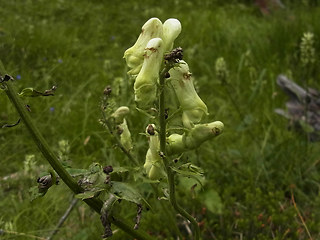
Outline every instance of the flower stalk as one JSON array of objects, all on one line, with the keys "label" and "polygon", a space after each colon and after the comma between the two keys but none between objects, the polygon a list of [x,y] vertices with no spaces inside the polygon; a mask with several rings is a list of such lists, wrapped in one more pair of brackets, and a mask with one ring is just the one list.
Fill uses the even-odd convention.
[{"label": "flower stalk", "polygon": [[159,99],[159,121],[160,129],[159,133],[160,143],[160,152],[164,163],[166,174],[167,172],[169,191],[169,195],[170,201],[174,209],[184,217],[190,221],[193,226],[195,233],[195,239],[198,240],[200,239],[200,230],[197,222],[195,218],[193,217],[187,212],[182,208],[178,204],[176,199],[175,188],[175,174],[172,170],[168,160],[166,156],[166,124],[165,101],[165,90],[164,92],[165,84],[166,74],[172,66],[166,65],[164,69],[161,71],[159,81],[160,96]]}]

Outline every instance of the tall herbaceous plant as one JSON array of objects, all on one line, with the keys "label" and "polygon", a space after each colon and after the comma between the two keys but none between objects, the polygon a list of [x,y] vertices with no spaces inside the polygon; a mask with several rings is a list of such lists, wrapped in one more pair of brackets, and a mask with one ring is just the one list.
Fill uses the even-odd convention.
[{"label": "tall herbaceous plant", "polygon": [[[102,109],[103,117],[100,121],[108,130],[119,148],[137,167],[130,171],[125,166],[117,167],[108,166],[104,167],[97,163],[92,164],[88,169],[74,169],[69,166],[65,166],[54,154],[37,128],[33,123],[29,113],[22,102],[21,97],[36,96],[46,96],[31,88],[26,89],[18,96],[14,91],[13,80],[8,74],[1,78],[1,85],[15,106],[39,148],[52,167],[47,174],[38,179],[38,187],[34,188],[34,198],[43,196],[51,186],[57,182],[57,178],[61,178],[76,195],[101,215],[101,221],[105,229],[103,236],[105,238],[112,236],[112,223],[137,239],[153,239],[150,235],[138,229],[141,217],[142,209],[152,207],[133,184],[129,183],[128,178],[120,176],[124,173],[129,174],[135,174],[134,180],[138,181],[142,180],[151,185],[155,192],[160,193],[157,189],[161,187],[163,193],[161,197],[171,203],[175,212],[180,214],[191,223],[194,239],[200,239],[200,232],[197,220],[179,205],[175,192],[176,185],[175,176],[201,178],[203,174],[201,167],[193,165],[192,160],[184,161],[179,161],[185,152],[196,149],[204,142],[222,133],[224,125],[221,121],[208,122],[204,120],[209,114],[208,108],[196,92],[189,66],[183,59],[183,51],[181,47],[174,48],[174,42],[181,32],[181,23],[176,19],[170,18],[163,23],[157,18],[151,18],[142,27],[142,31],[134,45],[125,51],[124,58],[129,69],[128,74],[134,81],[133,88],[136,107],[124,106],[117,106],[116,102],[112,100],[113,91],[110,86],[105,89],[102,101]],[[130,111],[138,111],[142,118],[147,118],[149,122],[145,127],[144,134],[148,140],[148,148],[145,154],[144,163],[136,157],[136,151],[128,122]],[[138,205],[137,217],[133,226],[121,220],[121,216],[114,209],[121,207],[120,199]],[[177,235],[181,236],[180,231]]]}]

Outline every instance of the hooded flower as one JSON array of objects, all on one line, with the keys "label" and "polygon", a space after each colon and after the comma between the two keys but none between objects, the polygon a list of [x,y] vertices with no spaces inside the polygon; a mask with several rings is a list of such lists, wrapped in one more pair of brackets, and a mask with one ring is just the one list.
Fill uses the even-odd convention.
[{"label": "hooded flower", "polygon": [[124,117],[128,115],[130,111],[128,107],[126,106],[122,106],[120,107],[110,116],[114,118],[116,123],[119,124],[123,122],[124,118]]},{"label": "hooded flower", "polygon": [[204,142],[212,138],[221,134],[224,127],[223,123],[219,121],[209,123],[205,124],[198,124],[194,126],[191,130],[181,135],[179,134],[174,134],[170,135],[167,139],[167,151],[168,155],[179,154],[194,149],[198,147]]},{"label": "hooded flower", "polygon": [[170,18],[165,21],[163,25],[163,36],[162,38],[164,42],[165,47],[164,48],[165,52],[168,51],[172,50],[175,39],[178,37],[181,32],[181,24],[179,20],[172,18]]},{"label": "hooded flower", "polygon": [[182,111],[183,111],[182,116],[182,120],[184,127],[188,128],[192,128],[194,124],[199,123],[203,117],[203,116],[208,114],[207,110],[207,106],[205,104],[198,95],[194,87],[193,81],[191,77],[187,63],[181,60],[179,66],[172,68],[169,72],[170,76],[169,80],[171,83],[174,89],[180,104]]},{"label": "hooded flower", "polygon": [[[163,169],[162,160],[159,154],[160,148],[160,143],[159,139],[158,134],[155,130],[155,125],[153,124],[149,124],[146,130],[146,132],[149,136],[149,148],[146,155],[146,160],[144,166],[144,167],[149,178],[153,180],[156,180],[165,176],[164,170]],[[149,131],[152,130],[152,132]]]},{"label": "hooded flower", "polygon": [[124,57],[129,68],[131,68],[131,69],[128,73],[128,74],[133,75],[137,75],[139,72],[142,66],[144,59],[144,52],[147,44],[151,39],[161,37],[162,35],[162,29],[163,31],[162,22],[157,18],[150,18],[142,27],[141,33],[139,36],[135,44],[130,48],[125,51],[124,56]]},{"label": "hooded flower", "polygon": [[134,84],[135,100],[139,108],[145,109],[151,107],[152,103],[156,100],[157,88],[157,80],[159,76],[159,73],[163,58],[163,43],[162,39],[158,38],[152,38],[148,43],[145,49],[144,59],[142,67],[136,79]]}]

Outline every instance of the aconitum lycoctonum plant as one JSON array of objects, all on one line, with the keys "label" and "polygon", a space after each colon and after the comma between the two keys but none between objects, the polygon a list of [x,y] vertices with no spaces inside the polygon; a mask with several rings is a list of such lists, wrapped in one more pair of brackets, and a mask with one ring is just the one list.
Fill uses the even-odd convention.
[{"label": "aconitum lycoctonum plant", "polygon": [[[220,134],[224,127],[222,122],[218,121],[207,123],[201,123],[208,114],[208,110],[206,105],[201,99],[197,93],[194,86],[192,76],[187,63],[182,60],[182,48],[173,49],[174,42],[181,32],[181,23],[176,19],[170,18],[163,23],[157,18],[151,18],[142,26],[142,30],[135,44],[124,52],[124,57],[129,68],[128,74],[134,79],[134,92],[137,108],[147,111],[150,109],[159,109],[159,98],[162,90],[165,98],[164,102],[166,111],[166,155],[171,156],[177,154],[181,154],[189,150],[196,149],[204,142]],[[158,179],[166,176],[163,163],[159,154],[160,150],[159,127],[159,122],[154,122],[147,127],[147,129],[153,128],[152,133],[145,131],[149,138],[149,148],[146,154],[146,160],[144,166],[147,175],[152,179]],[[165,78],[163,91],[160,86],[161,72],[164,69],[169,70],[163,74]],[[177,129],[173,132],[169,129]]]},{"label": "aconitum lycoctonum plant", "polygon": [[[129,68],[128,75],[134,80],[133,89],[136,109],[148,118],[149,124],[142,130],[149,140],[143,165],[134,154],[134,144],[130,130],[129,113],[135,110],[130,106],[118,106],[111,93],[112,89],[108,87],[104,90],[104,94],[101,103],[102,117],[100,121],[109,131],[111,136],[116,144],[129,159],[138,166],[134,169],[126,166],[114,167],[109,165],[104,167],[99,163],[92,163],[88,169],[74,169],[65,162],[62,157],[58,158],[44,138],[33,121],[21,98],[53,96],[56,86],[43,92],[30,88],[23,89],[20,94],[16,94],[12,77],[8,75],[2,77],[0,72],[0,88],[5,91],[15,107],[39,149],[53,168],[38,179],[38,185],[31,189],[32,200],[43,197],[51,187],[57,184],[58,177],[74,192],[75,196],[85,202],[98,213],[105,230],[103,238],[112,236],[111,224],[115,225],[136,239],[153,239],[150,235],[138,229],[140,221],[143,204],[150,206],[138,189],[132,184],[132,180],[141,179],[152,184],[153,189],[158,196],[157,184],[161,184],[164,193],[161,199],[167,200],[171,203],[174,210],[191,223],[195,240],[200,239],[200,230],[196,219],[180,206],[175,195],[175,176],[201,178],[203,174],[201,167],[195,166],[190,159],[187,163],[173,160],[180,159],[185,152],[196,149],[203,143],[222,133],[224,125],[221,121],[207,122],[209,111],[206,105],[199,96],[195,89],[189,66],[183,59],[183,51],[181,47],[174,48],[174,42],[182,30],[180,22],[176,19],[170,18],[163,23],[157,18],[151,18],[143,25],[141,33],[134,45],[125,51],[124,58]],[[137,214],[134,227],[122,221],[119,212],[113,209],[121,208],[120,204],[121,200],[129,202],[138,206]],[[176,235],[182,238],[180,230],[176,228]],[[130,174],[135,176],[126,182]],[[177,219],[169,217],[173,223]]]}]

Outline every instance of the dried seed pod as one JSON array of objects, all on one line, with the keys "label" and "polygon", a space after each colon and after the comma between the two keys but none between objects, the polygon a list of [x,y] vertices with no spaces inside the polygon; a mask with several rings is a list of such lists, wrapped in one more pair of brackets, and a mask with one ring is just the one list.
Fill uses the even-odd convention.
[{"label": "dried seed pod", "polygon": [[111,165],[107,165],[109,166],[106,166],[103,168],[103,172],[108,175],[109,174],[112,172],[113,172],[113,167]]},{"label": "dried seed pod", "polygon": [[112,90],[110,86],[106,86],[103,92],[104,95],[110,96],[110,95],[112,91]]}]

